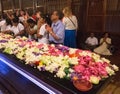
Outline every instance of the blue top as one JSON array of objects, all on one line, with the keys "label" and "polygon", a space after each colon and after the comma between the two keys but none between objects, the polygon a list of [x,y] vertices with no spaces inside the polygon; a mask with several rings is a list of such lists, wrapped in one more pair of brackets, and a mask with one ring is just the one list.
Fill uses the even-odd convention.
[{"label": "blue top", "polygon": [[63,43],[64,42],[65,28],[64,24],[59,20],[55,23],[52,23],[52,26],[51,26],[53,30],[53,31],[56,35],[56,36],[60,38],[59,40],[55,40],[53,36],[50,34],[49,35],[49,41],[57,43]]}]

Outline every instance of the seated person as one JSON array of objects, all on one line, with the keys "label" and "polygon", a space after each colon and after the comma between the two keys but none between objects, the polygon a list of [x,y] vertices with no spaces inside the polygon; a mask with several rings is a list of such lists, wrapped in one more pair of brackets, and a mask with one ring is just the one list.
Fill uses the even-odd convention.
[{"label": "seated person", "polygon": [[90,33],[90,36],[86,39],[85,44],[86,42],[85,49],[93,51],[93,49],[95,49],[98,44],[98,40],[94,35],[94,33]]},{"label": "seated person", "polygon": [[108,33],[105,33],[103,38],[100,39],[100,46],[94,49],[94,52],[99,54],[102,55],[112,55],[109,49],[107,48],[110,46],[111,42],[111,38],[109,38]]},{"label": "seated person", "polygon": [[26,31],[28,35],[28,37],[30,40],[34,40],[38,38],[36,37],[37,31],[37,27],[36,22],[33,18],[29,18],[27,21],[28,25],[26,28]]},{"label": "seated person", "polygon": [[24,34],[24,27],[20,22],[19,24],[19,19],[18,18],[14,18],[12,21],[12,25],[14,26],[11,27],[11,31],[14,35],[14,37],[21,36]]},{"label": "seated person", "polygon": [[44,43],[48,44],[49,43],[48,38],[48,33],[46,29],[47,25],[46,20],[46,16],[42,14],[41,13],[41,18],[39,20],[41,24],[41,26],[38,33],[37,34],[39,44],[40,43]]}]

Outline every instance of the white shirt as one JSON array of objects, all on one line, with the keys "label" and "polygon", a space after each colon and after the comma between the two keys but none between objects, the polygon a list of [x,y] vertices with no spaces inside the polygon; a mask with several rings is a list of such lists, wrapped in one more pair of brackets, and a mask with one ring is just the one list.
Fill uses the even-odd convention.
[{"label": "white shirt", "polygon": [[[66,30],[76,30],[78,28],[78,22],[76,16],[72,16],[68,18],[68,17],[64,17],[62,21],[63,21],[63,24],[65,25],[65,28]],[[70,19],[72,19],[70,20]],[[71,21],[72,20],[72,21]],[[74,23],[74,24],[73,24]]]},{"label": "white shirt", "polygon": [[92,37],[88,37],[85,43],[92,45],[98,45],[98,39],[96,37],[90,38]]},{"label": "white shirt", "polygon": [[4,20],[0,21],[0,25],[1,31],[5,31],[6,27],[6,22],[7,21]]},{"label": "white shirt", "polygon": [[19,20],[20,22],[24,22],[25,18],[21,16],[20,15]]},{"label": "white shirt", "polygon": [[43,43],[48,43],[48,34],[45,27],[47,24],[43,24],[45,25],[42,25],[39,31],[39,34],[43,36],[42,38],[38,38],[38,42]]},{"label": "white shirt", "polygon": [[7,25],[5,29],[5,31],[10,30],[11,30],[12,26],[11,25]]},{"label": "white shirt", "polygon": [[15,35],[19,33],[20,31],[24,30],[24,26],[20,23],[19,22],[17,26],[12,26],[11,30]]}]

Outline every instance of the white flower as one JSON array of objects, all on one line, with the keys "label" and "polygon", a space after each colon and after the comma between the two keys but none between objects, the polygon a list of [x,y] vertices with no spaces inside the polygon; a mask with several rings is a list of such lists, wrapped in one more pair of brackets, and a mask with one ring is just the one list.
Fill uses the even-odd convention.
[{"label": "white flower", "polygon": [[99,78],[95,76],[90,76],[90,82],[94,84],[99,84]]},{"label": "white flower", "polygon": [[69,54],[74,54],[75,53],[77,49],[70,48],[69,50]]},{"label": "white flower", "polygon": [[115,64],[111,66],[113,67],[115,71],[119,71],[119,66],[118,68]]},{"label": "white flower", "polygon": [[73,65],[77,65],[78,63],[78,58],[76,57],[72,57],[74,58],[69,58],[69,63]]},{"label": "white flower", "polygon": [[60,78],[64,78],[66,75],[63,69],[60,68],[56,74],[56,76]]},{"label": "white flower", "polygon": [[114,69],[113,71],[110,67],[106,67],[106,70],[110,76],[115,74]]},{"label": "white flower", "polygon": [[102,61],[107,63],[111,63],[109,62],[111,61],[105,58],[101,58]]}]

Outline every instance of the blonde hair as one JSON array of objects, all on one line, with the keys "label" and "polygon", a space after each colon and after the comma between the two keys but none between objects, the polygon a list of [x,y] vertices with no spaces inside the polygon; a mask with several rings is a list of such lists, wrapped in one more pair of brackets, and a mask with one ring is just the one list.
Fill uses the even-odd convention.
[{"label": "blonde hair", "polygon": [[70,7],[65,7],[63,10],[64,17],[65,16],[67,17],[72,16],[72,11]]}]

